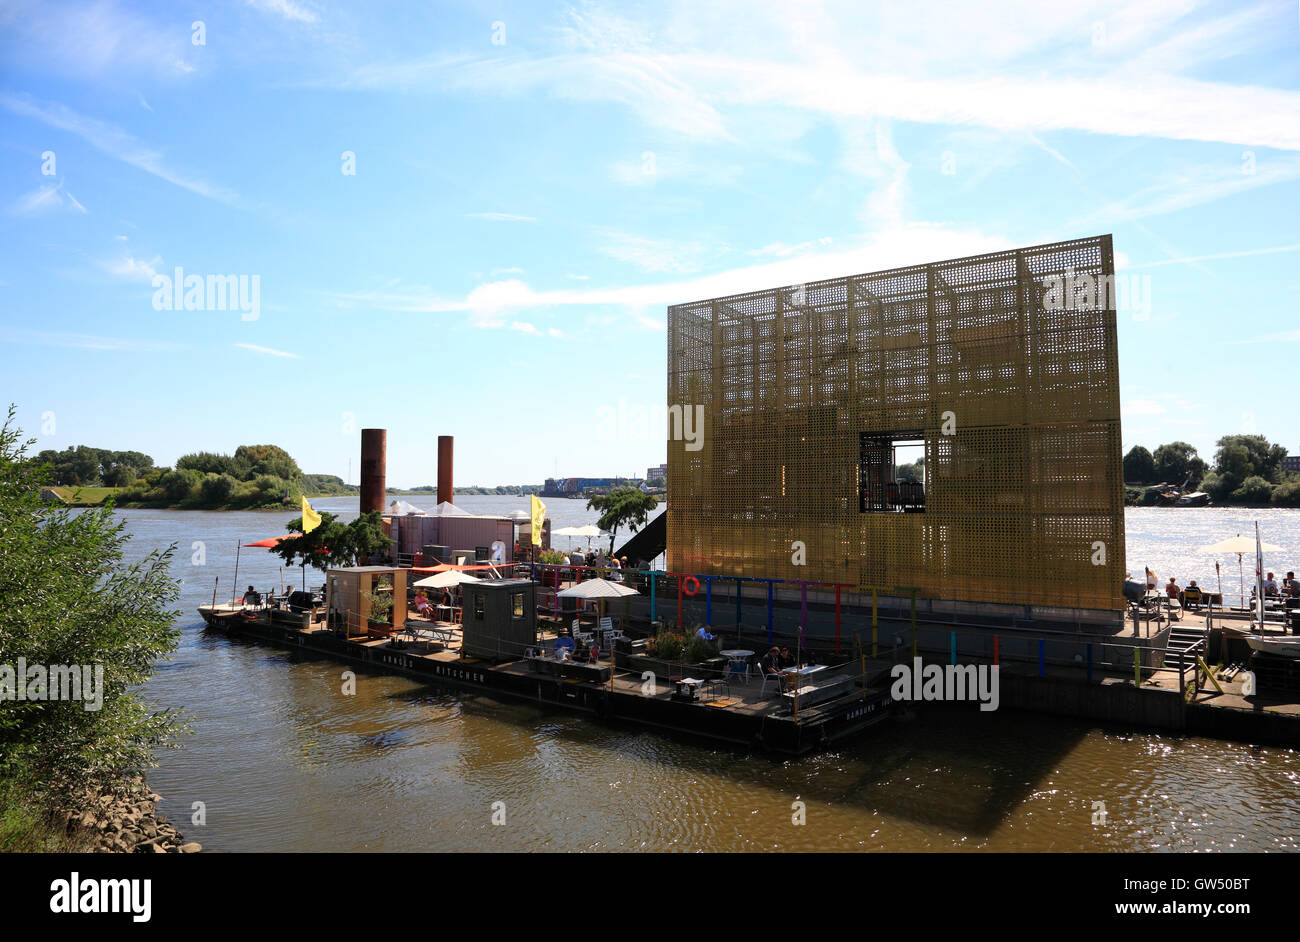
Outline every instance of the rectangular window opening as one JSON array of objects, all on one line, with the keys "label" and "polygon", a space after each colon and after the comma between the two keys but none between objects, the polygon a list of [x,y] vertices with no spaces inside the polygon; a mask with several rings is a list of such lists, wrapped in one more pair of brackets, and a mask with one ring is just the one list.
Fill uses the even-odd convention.
[{"label": "rectangular window opening", "polygon": [[861,512],[885,512],[908,513],[925,512],[925,439],[921,431],[900,431],[896,432],[860,432],[859,491]]}]

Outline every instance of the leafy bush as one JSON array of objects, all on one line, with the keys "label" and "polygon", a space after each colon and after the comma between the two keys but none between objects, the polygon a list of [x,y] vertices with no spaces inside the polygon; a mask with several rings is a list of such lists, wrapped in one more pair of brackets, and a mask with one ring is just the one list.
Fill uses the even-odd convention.
[{"label": "leafy bush", "polygon": [[197,497],[202,480],[202,473],[192,470],[180,470],[166,472],[159,483],[160,488],[167,499],[175,502],[182,501]]},{"label": "leafy bush", "polygon": [[1234,501],[1250,504],[1265,504],[1269,503],[1273,487],[1268,481],[1258,475],[1252,475],[1244,480],[1241,486],[1231,493]]},{"label": "leafy bush", "polygon": [[217,506],[225,504],[232,496],[238,484],[235,478],[228,474],[207,474],[200,487],[200,496],[205,506]]},{"label": "leafy bush", "polygon": [[178,586],[168,572],[173,548],[149,553],[133,565],[124,563],[125,526],[108,506],[76,511],[40,500],[40,487],[47,483],[46,473],[23,460],[28,444],[21,443],[11,411],[0,433],[0,598],[5,600],[0,626],[0,662],[11,665],[23,657],[29,665],[86,665],[103,671],[99,709],[85,709],[95,698],[81,699],[3,701],[0,705],[0,782],[24,775],[42,792],[72,794],[91,784],[108,787],[138,775],[154,763],[154,747],[166,743],[179,728],[172,713],[151,713],[134,691],[151,677],[155,663],[175,650],[180,632],[173,627]]},{"label": "leafy bush", "polygon": [[680,660],[684,649],[686,640],[683,635],[668,631],[663,631],[647,640],[646,651],[649,656],[668,661]]},{"label": "leafy bush", "polygon": [[538,555],[538,561],[544,564],[554,565],[567,564],[568,560],[566,556],[560,551],[556,549],[544,549]]},{"label": "leafy bush", "polygon": [[690,663],[701,663],[718,655],[720,645],[717,640],[709,641],[695,634],[692,635],[685,645],[685,660]]},{"label": "leafy bush", "polygon": [[1300,507],[1300,481],[1291,481],[1280,485],[1273,491],[1270,501],[1272,505],[1284,507]]}]

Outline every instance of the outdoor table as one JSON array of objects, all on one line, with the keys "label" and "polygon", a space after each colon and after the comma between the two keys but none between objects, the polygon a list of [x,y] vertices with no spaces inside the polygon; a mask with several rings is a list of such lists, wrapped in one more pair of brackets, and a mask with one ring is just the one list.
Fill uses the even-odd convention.
[{"label": "outdoor table", "polygon": [[679,698],[694,701],[699,699],[699,692],[705,681],[695,678],[681,678],[676,683],[676,696]]},{"label": "outdoor table", "polygon": [[784,668],[781,672],[783,679],[783,690],[787,688],[808,675],[825,669],[825,665],[805,665],[801,667]]},{"label": "outdoor table", "polygon": [[728,649],[719,652],[720,656],[728,659],[727,673],[732,676],[743,676],[748,684],[749,668],[749,659],[756,653],[745,649]]}]

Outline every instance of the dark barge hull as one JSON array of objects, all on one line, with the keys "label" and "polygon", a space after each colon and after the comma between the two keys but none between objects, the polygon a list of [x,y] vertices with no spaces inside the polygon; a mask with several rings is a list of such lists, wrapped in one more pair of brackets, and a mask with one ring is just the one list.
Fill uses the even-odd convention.
[{"label": "dark barge hull", "polygon": [[648,697],[612,689],[607,685],[504,669],[512,662],[502,664],[473,660],[439,661],[382,645],[367,645],[350,641],[327,631],[306,633],[297,626],[235,614],[201,612],[208,626],[233,638],[265,642],[293,650],[307,651],[381,670],[587,714],[603,721],[625,722],[797,757],[852,737],[887,718],[893,701],[887,689],[868,688],[864,698],[860,692],[798,711],[800,716],[744,713],[661,697]]}]

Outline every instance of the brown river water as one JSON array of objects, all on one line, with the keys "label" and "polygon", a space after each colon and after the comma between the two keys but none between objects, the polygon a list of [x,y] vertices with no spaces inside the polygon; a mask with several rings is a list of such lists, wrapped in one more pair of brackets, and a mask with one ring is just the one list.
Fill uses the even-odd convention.
[{"label": "brown river water", "polygon": [[[343,664],[206,634],[195,608],[212,599],[214,578],[220,576],[219,599],[231,595],[236,544],[281,534],[291,514],[125,510],[134,555],[175,541],[174,573],[182,582],[180,648],[143,691],[151,706],[181,708],[193,727],[178,750],[164,750],[149,777],[168,817],[208,851],[526,851],[535,850],[822,851],[1280,851],[1300,848],[1300,755],[1291,750],[1107,728],[1009,709],[986,713],[928,704],[827,753],[786,761],[358,669],[356,696],[341,695]],[[1126,512],[1128,566],[1214,585],[1214,561],[1194,549],[1260,525],[1265,539],[1289,551],[1269,568],[1300,569],[1300,511],[1142,508]],[[240,552],[239,585],[277,586],[280,560],[263,550]],[[594,521],[582,501],[547,500],[556,527]],[[526,498],[457,497],[471,511],[500,512],[526,508]],[[1225,597],[1238,590],[1236,557],[1221,561]],[[351,516],[354,499],[315,500],[314,506]],[[206,821],[191,818],[201,801]]]}]

